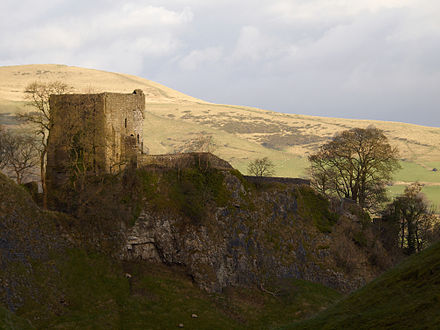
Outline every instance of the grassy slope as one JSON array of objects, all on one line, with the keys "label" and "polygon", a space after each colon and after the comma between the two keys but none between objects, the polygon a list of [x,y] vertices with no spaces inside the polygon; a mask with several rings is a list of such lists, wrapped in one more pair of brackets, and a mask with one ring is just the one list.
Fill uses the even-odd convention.
[{"label": "grassy slope", "polygon": [[238,139],[236,135],[215,128],[199,126],[200,124],[189,122],[182,122],[149,113],[146,113],[146,126],[143,138],[148,140],[148,146],[152,154],[168,153],[172,152],[181,145],[183,141],[196,137],[199,132],[205,132],[214,136],[217,147],[215,154],[222,158],[229,160],[233,166],[243,173],[246,173],[249,160],[259,157],[268,156],[276,164],[278,176],[297,177],[302,177],[306,175],[305,168],[307,162],[305,158],[285,152],[266,148],[257,143],[243,139]]},{"label": "grassy slope", "polygon": [[[321,285],[299,280],[282,281],[267,285],[266,289],[280,293],[275,297],[259,288],[229,289],[221,294],[209,294],[199,289],[187,274],[178,268],[142,263],[121,263],[101,253],[85,250],[79,242],[68,239],[70,243],[66,244],[66,230],[73,230],[76,221],[62,214],[39,210],[25,190],[0,174],[0,298],[0,329],[53,328],[73,329],[92,328],[162,329],[173,328],[182,323],[188,328],[208,329],[213,328],[220,329],[265,328],[282,325],[311,315],[323,309],[340,298],[340,294]],[[14,314],[5,309],[15,307]],[[125,273],[131,274],[131,279],[126,278]],[[192,318],[193,313],[199,317]]]},{"label": "grassy slope", "polygon": [[307,321],[291,325],[288,329],[428,329],[438,329],[440,325],[440,243],[437,244],[417,255],[413,256],[340,302],[326,311]]},{"label": "grassy slope", "polygon": [[32,329],[33,327],[31,323],[29,321],[19,317],[5,308],[1,306],[0,307],[0,329],[6,330],[21,329]]},{"label": "grassy slope", "polygon": [[[182,322],[187,328],[208,329],[248,329],[268,328],[285,324],[314,314],[340,298],[340,294],[323,286],[304,281],[294,280],[275,285],[272,288],[283,290],[283,294],[276,298],[257,289],[230,289],[221,294],[209,294],[198,289],[187,276],[178,269],[172,269],[165,266],[144,264],[130,264],[120,265],[99,254],[88,254],[80,250],[72,250],[64,255],[51,260],[59,272],[59,278],[52,281],[63,294],[63,300],[55,313],[48,313],[44,305],[29,304],[17,311],[18,316],[0,308],[0,328],[7,328],[8,323],[22,329],[26,323],[38,328],[52,328],[75,329],[81,328],[132,329],[165,329],[174,328]],[[36,278],[31,278],[29,282],[30,286],[43,275],[36,271]],[[129,280],[123,276],[127,270],[133,277]],[[198,318],[193,318],[191,314],[196,314]]]},{"label": "grassy slope", "polygon": [[145,145],[150,148],[151,153],[166,153],[171,152],[186,140],[192,138],[199,132],[205,132],[213,134],[219,147],[216,153],[244,173],[249,161],[259,157],[267,156],[273,160],[276,166],[276,176],[306,176],[307,155],[337,132],[354,127],[365,127],[372,125],[385,130],[392,144],[400,149],[404,169],[395,178],[402,184],[417,181],[430,181],[430,187],[426,191],[429,199],[440,206],[440,172],[430,173],[433,167],[440,167],[440,128],[426,127],[395,122],[330,118],[278,113],[249,107],[213,104],[188,96],[159,84],[145,79],[129,75],[60,65],[27,65],[18,66],[0,67],[0,124],[16,125],[14,114],[24,108],[24,87],[30,82],[37,80],[45,81],[62,80],[72,86],[79,92],[100,92],[104,91],[121,92],[130,92],[136,88],[142,88],[146,94],[148,116],[144,126],[144,135]]},{"label": "grassy slope", "polygon": [[432,171],[433,168],[440,168],[440,162],[436,163],[430,163],[431,166],[423,166],[412,162],[404,161],[400,163],[402,164],[402,169],[397,172],[395,176],[395,181],[406,181],[407,178],[412,177],[413,179],[427,184],[432,183],[438,183],[440,180],[440,171]]},{"label": "grassy slope", "polygon": [[[396,196],[403,193],[406,186],[411,182],[418,181],[424,185],[422,191],[428,198],[436,208],[440,214],[440,162],[428,162],[424,164],[419,164],[407,161],[401,161],[402,169],[396,173],[394,178],[396,182],[390,189],[391,196]],[[439,171],[432,171],[433,167],[439,169]]]}]

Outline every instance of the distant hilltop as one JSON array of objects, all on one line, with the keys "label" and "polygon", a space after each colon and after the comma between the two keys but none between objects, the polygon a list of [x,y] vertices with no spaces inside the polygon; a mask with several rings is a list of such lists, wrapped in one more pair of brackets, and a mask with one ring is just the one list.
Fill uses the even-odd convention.
[{"label": "distant hilltop", "polygon": [[73,87],[76,92],[81,93],[99,93],[106,92],[129,93],[138,88],[143,90],[149,102],[165,102],[169,103],[190,101],[193,102],[204,102],[189,96],[152,81],[131,75],[77,67],[64,65],[52,64],[38,64],[34,65],[4,66],[0,68],[0,99],[14,101],[23,101],[24,97],[23,91],[27,84],[34,81],[52,81],[57,80],[62,81]]}]

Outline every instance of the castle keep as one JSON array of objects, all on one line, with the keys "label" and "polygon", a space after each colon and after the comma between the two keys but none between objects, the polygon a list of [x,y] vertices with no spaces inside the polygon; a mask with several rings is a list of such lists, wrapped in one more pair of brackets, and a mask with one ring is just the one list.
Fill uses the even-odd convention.
[{"label": "castle keep", "polygon": [[86,173],[112,173],[119,170],[129,163],[136,165],[144,151],[143,140],[143,125],[145,106],[145,97],[142,90],[136,90],[130,94],[111,93],[89,94],[73,94],[51,95],[50,100],[50,106],[53,123],[48,142],[47,159],[47,175],[48,185],[57,186],[64,184],[71,177],[77,177]]},{"label": "castle keep", "polygon": [[[93,175],[105,173],[117,173],[129,164],[134,167],[153,166],[163,168],[208,167],[224,170],[232,169],[231,165],[226,161],[210,153],[198,152],[161,155],[146,155],[143,139],[143,126],[145,106],[145,96],[142,90],[137,89],[131,94],[110,93],[90,94],[63,94],[50,96],[50,109],[53,122],[48,141],[46,179],[48,188],[54,191],[68,182],[79,182],[87,175]],[[254,183],[269,182],[278,182],[290,184],[309,184],[308,180],[285,178],[273,178],[245,177]]]}]

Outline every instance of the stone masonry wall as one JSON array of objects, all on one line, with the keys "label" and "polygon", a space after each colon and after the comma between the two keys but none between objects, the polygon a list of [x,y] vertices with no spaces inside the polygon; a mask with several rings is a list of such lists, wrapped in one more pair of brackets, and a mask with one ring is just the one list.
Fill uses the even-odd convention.
[{"label": "stone masonry wall", "polygon": [[56,186],[63,185],[69,177],[69,172],[72,166],[71,162],[73,158],[72,149],[79,149],[81,144],[88,144],[81,148],[89,150],[93,149],[93,155],[88,154],[88,158],[94,165],[94,169],[98,171],[105,168],[105,142],[104,135],[96,132],[105,132],[104,103],[104,98],[103,94],[72,94],[68,95],[52,95],[50,98],[50,105],[53,122],[48,141],[47,160],[47,182],[49,187],[52,185]]},{"label": "stone masonry wall", "polygon": [[[52,95],[50,99],[50,105],[53,115],[54,125],[49,137],[48,152],[48,164],[47,175],[48,183],[57,186],[64,184],[71,174],[73,157],[75,164],[87,167],[87,171],[92,171],[96,173],[107,172],[114,172],[120,170],[129,162],[137,163],[138,156],[143,153],[143,125],[145,105],[145,96],[142,90],[136,90],[130,94],[109,93],[93,94],[74,94]],[[74,151],[81,151],[81,159],[75,160]]]},{"label": "stone masonry wall", "polygon": [[131,94],[105,93],[104,98],[105,102],[106,132],[109,147],[106,155],[108,172],[112,172],[114,166],[118,167],[130,161],[136,161],[138,155],[143,153],[143,125],[145,105],[145,96],[141,90],[136,90]]},{"label": "stone masonry wall", "polygon": [[276,183],[281,183],[289,185],[310,185],[310,180],[306,179],[297,178],[275,177],[269,177],[249,176],[244,176],[248,181],[255,184]]},{"label": "stone masonry wall", "polygon": [[166,154],[164,155],[144,155],[138,165],[139,167],[146,166],[154,166],[166,168],[181,168],[179,169],[190,167],[207,167],[221,169],[232,169],[233,167],[226,161],[210,153],[204,152],[194,152],[192,153]]}]

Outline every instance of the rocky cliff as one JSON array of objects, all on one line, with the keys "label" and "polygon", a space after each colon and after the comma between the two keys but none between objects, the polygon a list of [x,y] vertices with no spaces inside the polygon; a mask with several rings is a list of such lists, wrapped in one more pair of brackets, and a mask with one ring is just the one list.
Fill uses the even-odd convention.
[{"label": "rocky cliff", "polygon": [[[271,327],[305,317],[334,302],[339,296],[335,291],[300,279],[318,282],[345,292],[354,289],[371,278],[387,265],[386,253],[374,236],[374,228],[368,218],[353,205],[332,205],[308,187],[276,182],[250,183],[233,169],[215,169],[204,166],[179,169],[151,166],[111,176],[93,177],[82,191],[59,192],[72,215],[39,209],[25,189],[0,174],[0,328],[33,328],[85,328],[172,328],[185,319],[185,324],[206,328],[254,328],[264,325]],[[209,295],[205,291],[219,291],[227,287],[221,295]],[[193,311],[200,311],[200,319],[191,319]]]},{"label": "rocky cliff", "polygon": [[181,265],[201,288],[217,292],[228,286],[263,285],[272,278],[295,278],[318,282],[344,292],[352,291],[377,275],[387,264],[386,252],[374,237],[369,218],[353,205],[336,208],[306,185],[291,185],[279,183],[262,183],[258,185],[250,183],[235,170],[221,170],[209,168],[187,168],[180,171],[152,167],[138,170],[137,179],[141,184],[139,214],[133,226],[126,231],[125,240],[120,256],[124,260],[143,260],[173,265]]}]

